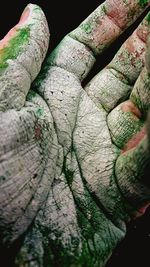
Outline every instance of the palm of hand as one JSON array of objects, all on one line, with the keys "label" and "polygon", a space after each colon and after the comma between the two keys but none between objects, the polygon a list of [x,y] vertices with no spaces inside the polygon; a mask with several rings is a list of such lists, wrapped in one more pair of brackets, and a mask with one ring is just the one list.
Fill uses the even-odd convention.
[{"label": "palm of hand", "polygon": [[[28,51],[25,55],[26,45],[22,55],[12,61],[6,58],[9,65],[8,69],[2,75],[1,82],[4,86],[1,96],[1,111],[1,137],[2,141],[1,170],[1,182],[2,218],[1,228],[5,230],[2,237],[4,244],[10,244],[22,234],[36,217],[34,227],[29,231],[17,261],[25,261],[30,258],[43,265],[43,253],[48,253],[49,263],[67,266],[74,264],[78,266],[102,266],[117,243],[123,238],[125,230],[124,221],[128,220],[131,214],[133,215],[139,207],[148,202],[149,198],[149,191],[145,185],[138,181],[143,169],[136,167],[140,163],[138,153],[146,166],[148,159],[148,150],[145,144],[146,138],[130,153],[126,153],[119,157],[120,151],[135,133],[139,132],[142,127],[149,103],[148,86],[149,82],[146,67],[141,73],[144,63],[145,38],[148,32],[148,23],[147,18],[137,31],[140,36],[135,35],[125,44],[117,54],[114,60],[83,89],[80,81],[87,75],[95,60],[93,53],[99,53],[101,49],[109,43],[109,38],[101,45],[97,43],[99,39],[94,39],[100,19],[91,31],[86,20],[80,27],[65,38],[48,59],[41,73],[28,93],[31,83],[38,73],[48,45],[48,34],[44,16],[38,8],[30,7],[33,11],[33,21],[39,16],[40,28],[31,26],[31,39],[28,47]],[[112,24],[114,33],[118,35],[120,29],[117,24]],[[131,100],[118,106],[116,105],[130,96]],[[36,33],[40,29],[41,34],[35,43]],[[139,88],[145,90],[144,98],[140,95]],[[130,51],[134,39],[138,43]],[[130,67],[130,72],[124,68],[124,63]],[[12,84],[7,84],[8,76]],[[132,148],[130,142],[126,149]],[[32,24],[29,17],[28,25]],[[122,57],[122,64],[118,61]],[[119,70],[115,63],[118,62]],[[101,16],[97,12],[98,19]],[[28,250],[32,247],[32,252]]]}]

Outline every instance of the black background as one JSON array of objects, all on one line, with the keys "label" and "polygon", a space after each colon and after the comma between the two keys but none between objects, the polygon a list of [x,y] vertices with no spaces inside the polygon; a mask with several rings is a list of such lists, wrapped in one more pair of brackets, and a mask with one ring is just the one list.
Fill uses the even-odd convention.
[{"label": "black background", "polygon": [[[41,1],[31,1],[31,3],[37,4],[41,6],[47,18],[51,34],[51,38],[49,52],[57,45],[64,35],[78,26],[80,22],[86,18],[99,4],[104,2],[99,0],[90,0],[70,1],[69,3],[65,1],[57,0],[49,1],[51,0],[45,0]],[[150,266],[150,208],[144,216],[131,223],[127,227],[127,233],[126,237],[116,249],[113,254],[106,267],[139,266],[146,267]],[[10,3],[4,0],[1,6],[0,13],[0,38],[3,38],[7,31],[17,23],[21,14],[27,3],[30,3],[30,1],[15,0],[16,1],[10,1]],[[99,57],[95,66],[89,77],[86,81],[87,82],[92,75],[96,73],[108,63],[127,36],[132,32],[144,15],[143,15],[126,33],[120,37],[116,44],[111,46],[111,48],[104,53],[104,55]]]}]

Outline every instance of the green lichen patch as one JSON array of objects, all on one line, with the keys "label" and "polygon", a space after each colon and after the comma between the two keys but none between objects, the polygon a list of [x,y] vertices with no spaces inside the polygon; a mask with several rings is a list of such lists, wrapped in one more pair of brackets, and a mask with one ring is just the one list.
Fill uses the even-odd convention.
[{"label": "green lichen patch", "polygon": [[91,33],[92,29],[92,28],[90,23],[85,23],[81,25],[81,27],[87,34]]},{"label": "green lichen patch", "polygon": [[107,10],[105,5],[102,5],[102,10],[106,15]]},{"label": "green lichen patch", "polygon": [[8,65],[7,60],[11,59],[15,59],[21,51],[22,50],[22,46],[29,40],[30,35],[30,31],[29,27],[25,27],[25,28],[17,30],[16,34],[15,35],[9,42],[7,46],[0,50],[0,69],[3,69],[7,67]]},{"label": "green lichen patch", "polygon": [[43,108],[40,107],[36,109],[36,114],[38,118],[42,116],[44,111]]},{"label": "green lichen patch", "polygon": [[139,0],[139,2],[140,6],[144,7],[148,4],[148,0]]},{"label": "green lichen patch", "polygon": [[131,94],[130,98],[131,100],[134,104],[136,106],[141,110],[142,108],[142,104],[141,100],[138,95],[137,93],[137,95],[133,94]]},{"label": "green lichen patch", "polygon": [[28,91],[27,100],[31,101],[33,98],[37,96],[37,93],[35,91],[31,90],[29,92]]},{"label": "green lichen patch", "polygon": [[149,12],[146,18],[147,21],[150,26],[150,12]]}]

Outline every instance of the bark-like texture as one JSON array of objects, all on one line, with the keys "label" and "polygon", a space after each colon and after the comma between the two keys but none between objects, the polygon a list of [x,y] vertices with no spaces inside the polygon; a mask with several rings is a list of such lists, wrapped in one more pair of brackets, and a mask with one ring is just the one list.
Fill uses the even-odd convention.
[{"label": "bark-like texture", "polygon": [[86,85],[85,89],[87,93],[97,106],[101,104],[108,113],[117,105],[121,102],[128,98],[130,93],[131,93],[132,87],[139,75],[144,65],[145,57],[146,41],[149,30],[149,25],[147,20],[148,16],[147,16],[133,33],[126,41],[119,50],[116,54],[112,61],[101,71]]},{"label": "bark-like texture", "polygon": [[[111,79],[116,79],[118,91],[120,87],[121,92],[115,96],[111,107],[105,96],[106,103],[96,103],[92,96],[87,93],[87,88],[83,89],[81,83],[95,62],[95,54],[100,53],[130,25],[149,4],[138,1],[114,1],[108,0],[103,4],[73,32],[66,36],[48,58],[31,89],[28,77],[20,79],[21,86],[25,86],[24,99],[17,110],[18,106],[14,105],[12,94],[12,104],[2,105],[5,112],[0,112],[0,136],[1,140],[0,171],[1,209],[0,218],[1,244],[4,250],[11,250],[17,240],[23,235],[22,243],[15,256],[15,266],[42,267],[48,266],[75,267],[103,267],[110,256],[113,250],[126,234],[126,222],[140,213],[143,205],[147,205],[150,198],[150,191],[148,185],[142,179],[142,175],[149,164],[149,140],[146,136],[139,145],[134,141],[135,148],[131,149],[129,142],[141,129],[144,123],[149,103],[148,99],[140,97],[142,107],[132,100],[138,90],[148,91],[149,82],[147,82],[147,66],[142,70],[144,65],[145,49],[144,39],[148,33],[147,18],[124,45],[111,63],[111,67],[104,70],[104,86],[102,81],[102,86],[110,89]],[[42,13],[39,8],[33,6],[36,26],[32,25],[35,36],[29,35],[29,42],[18,48],[16,61],[26,64],[33,80],[38,73],[47,50],[48,41],[47,36],[48,30],[44,31],[46,24]],[[42,43],[42,49],[30,55],[30,46],[32,38],[38,45]],[[118,101],[128,97],[132,90],[130,100],[119,105]],[[123,59],[124,65],[118,60],[120,53],[124,55]],[[112,65],[119,61],[120,72]],[[8,80],[15,82],[15,76],[11,73]],[[20,96],[19,85],[16,89],[17,95]],[[131,55],[127,53],[127,48],[132,51]],[[9,69],[9,59],[5,67]],[[133,37],[136,42],[133,48]],[[38,66],[35,72],[35,61]],[[138,55],[133,63],[134,55]],[[116,16],[120,16],[117,23]],[[94,83],[91,80],[91,88]],[[124,149],[122,155],[120,149]],[[142,40],[138,38],[142,35]]]},{"label": "bark-like texture", "polygon": [[42,11],[39,7],[35,5],[29,4],[24,11],[20,20],[18,24],[12,29],[10,31],[0,43],[0,111],[4,111],[8,109],[13,108],[20,109],[24,105],[28,91],[29,91],[31,84],[41,69],[41,65],[45,57],[48,48],[49,42],[49,31],[47,23],[45,16]]}]

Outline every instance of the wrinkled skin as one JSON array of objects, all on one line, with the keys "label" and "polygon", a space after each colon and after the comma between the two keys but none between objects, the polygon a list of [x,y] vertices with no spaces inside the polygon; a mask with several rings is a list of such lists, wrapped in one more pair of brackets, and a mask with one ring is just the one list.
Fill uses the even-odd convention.
[{"label": "wrinkled skin", "polygon": [[[146,172],[150,170],[149,131],[149,125],[147,115],[150,103],[150,68],[149,59],[150,47],[148,38],[150,18],[149,13],[132,35],[122,46],[108,66],[100,72],[83,88],[81,83],[93,66],[96,56],[103,52],[149,6],[148,1],[119,1],[107,0],[94,11],[79,27],[65,37],[58,46],[47,58],[42,66],[49,44],[49,31],[45,16],[38,6],[30,4],[25,10],[18,25],[16,25],[0,43],[0,202],[0,220],[1,246],[4,251],[12,255],[15,266],[21,266],[101,267],[105,265],[113,250],[125,235],[127,222],[143,214],[149,204],[150,198],[150,183]],[[14,253],[13,248],[17,242],[20,244]]]}]

